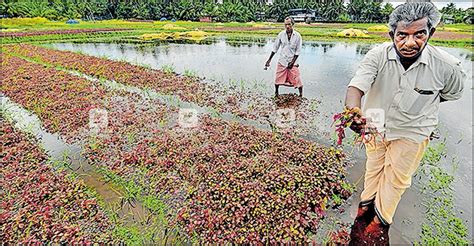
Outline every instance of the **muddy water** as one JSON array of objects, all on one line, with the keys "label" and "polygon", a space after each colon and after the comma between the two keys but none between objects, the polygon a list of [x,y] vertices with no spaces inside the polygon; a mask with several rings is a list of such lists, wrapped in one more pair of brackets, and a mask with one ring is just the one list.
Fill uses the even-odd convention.
[{"label": "muddy water", "polygon": [[[52,47],[64,50],[79,51],[87,54],[135,63],[157,68],[167,65],[173,65],[177,73],[188,71],[197,72],[199,76],[214,80],[218,83],[246,84],[250,87],[255,84],[268,93],[273,93],[273,81],[277,56],[273,60],[271,69],[263,70],[264,64],[272,48],[272,41],[268,39],[254,43],[250,42],[244,43],[220,39],[207,44],[180,44],[172,43],[149,46],[139,46],[119,44],[53,44]],[[329,134],[332,114],[341,109],[346,86],[364,55],[373,45],[337,43],[304,42],[299,61],[305,97],[321,99],[320,109],[322,113],[319,123]],[[440,106],[440,123],[441,135],[447,138],[448,157],[457,156],[461,164],[455,174],[455,204],[460,217],[465,220],[472,234],[472,90],[472,71],[471,52],[461,49],[443,48],[462,61],[469,80],[465,87],[463,98],[457,101],[444,103]],[[391,243],[406,243],[415,241],[421,231],[420,224],[423,220],[423,209],[420,205],[422,198],[415,186],[406,192],[399,206],[391,233]],[[362,185],[361,178],[364,167],[364,150],[354,150],[354,166],[349,169],[350,179],[358,184],[359,192]],[[342,214],[344,221],[349,222],[354,215],[358,200],[358,192],[349,202],[346,213]],[[281,88],[281,93],[297,92],[288,88]],[[329,142],[329,136],[324,136],[325,142]],[[446,169],[450,168],[447,162]]]},{"label": "muddy water", "polygon": [[142,221],[149,216],[149,211],[139,203],[122,203],[122,197],[124,197],[124,192],[110,183],[104,182],[102,175],[81,156],[81,147],[65,143],[57,134],[52,134],[43,129],[40,121],[37,116],[30,113],[19,105],[13,102],[6,96],[0,94],[0,111],[4,117],[15,123],[15,126],[22,131],[30,133],[34,135],[48,155],[51,162],[67,162],[68,166],[65,171],[72,171],[83,181],[85,185],[95,190],[100,197],[104,202],[106,207],[115,211],[124,224],[127,226],[137,225],[136,221]]}]

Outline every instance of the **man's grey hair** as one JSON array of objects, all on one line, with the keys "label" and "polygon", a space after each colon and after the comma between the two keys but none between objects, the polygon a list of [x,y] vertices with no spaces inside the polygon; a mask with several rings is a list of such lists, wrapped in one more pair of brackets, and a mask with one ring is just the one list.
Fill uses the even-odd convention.
[{"label": "man's grey hair", "polygon": [[437,8],[430,2],[410,2],[398,6],[389,16],[389,21],[390,31],[394,32],[399,22],[402,21],[408,24],[421,19],[427,17],[427,23],[429,31],[434,27],[436,27],[440,20],[440,14]]},{"label": "man's grey hair", "polygon": [[293,18],[289,16],[285,18],[285,21],[290,20],[291,21],[291,25],[294,26],[295,23]]}]

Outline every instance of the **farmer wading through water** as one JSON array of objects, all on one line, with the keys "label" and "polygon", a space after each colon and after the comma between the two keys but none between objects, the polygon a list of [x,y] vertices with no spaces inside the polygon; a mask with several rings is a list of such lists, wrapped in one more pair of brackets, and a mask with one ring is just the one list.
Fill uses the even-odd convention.
[{"label": "farmer wading through water", "polygon": [[[438,123],[438,112],[440,102],[456,100],[461,97],[466,76],[460,65],[460,61],[442,50],[428,44],[428,40],[433,34],[441,16],[434,5],[428,2],[419,3],[406,3],[397,7],[391,14],[389,20],[391,43],[382,44],[367,53],[355,75],[348,86],[345,103],[346,107],[360,113],[351,127],[357,133],[366,126],[361,121],[368,109],[375,109],[385,111],[384,137],[365,144],[367,159],[365,171],[364,187],[356,218],[351,233],[351,245],[372,244],[388,244],[388,230],[403,192],[411,186],[412,176],[417,169],[431,135]],[[366,95],[362,110],[360,110],[361,98]]]},{"label": "farmer wading through water", "polygon": [[284,22],[285,26],[285,30],[281,31],[278,35],[274,44],[274,46],[270,56],[265,65],[265,69],[270,66],[271,60],[280,47],[281,46],[282,48],[276,71],[275,88],[275,96],[279,95],[279,85],[290,86],[298,88],[300,97],[302,97],[303,87],[300,76],[300,73],[296,61],[300,53],[302,44],[302,38],[300,34],[293,29],[294,21],[291,17],[286,17]]}]

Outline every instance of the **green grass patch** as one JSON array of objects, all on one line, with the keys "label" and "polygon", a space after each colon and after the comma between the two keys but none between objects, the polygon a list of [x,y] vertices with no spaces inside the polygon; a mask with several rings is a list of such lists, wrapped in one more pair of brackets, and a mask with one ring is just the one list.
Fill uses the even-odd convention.
[{"label": "green grass patch", "polygon": [[432,144],[428,147],[422,160],[417,175],[420,179],[422,187],[422,191],[425,195],[422,204],[426,210],[425,215],[425,220],[422,224],[422,228],[420,237],[420,241],[415,243],[417,245],[466,245],[470,244],[468,237],[468,229],[464,221],[458,217],[454,203],[454,192],[453,188],[454,174],[457,169],[458,163],[456,159],[446,160],[452,164],[452,170],[448,172],[440,165],[447,157],[446,143],[444,141],[438,143]]},{"label": "green grass patch", "polygon": [[[142,206],[150,211],[151,215],[140,220],[136,220],[132,225],[123,223],[118,217],[116,212],[112,216],[116,225],[113,234],[115,237],[121,240],[126,244],[137,245],[150,244],[154,244],[158,242],[170,241],[177,243],[182,243],[187,242],[187,238],[180,235],[178,230],[169,224],[167,216],[168,210],[166,205],[160,198],[146,193],[142,185],[143,181],[130,180],[126,180],[104,167],[100,167],[99,171],[105,178],[109,182],[121,188],[124,192],[122,203],[130,203],[132,206],[136,201],[141,202]],[[136,176],[143,176],[139,171]]]}]

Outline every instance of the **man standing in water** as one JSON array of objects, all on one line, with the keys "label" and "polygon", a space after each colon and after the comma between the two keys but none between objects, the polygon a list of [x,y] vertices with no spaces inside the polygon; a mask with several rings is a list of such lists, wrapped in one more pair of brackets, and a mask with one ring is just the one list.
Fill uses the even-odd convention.
[{"label": "man standing in water", "polygon": [[284,22],[285,26],[285,30],[281,31],[276,38],[273,49],[270,56],[265,65],[265,69],[269,68],[272,58],[281,46],[282,48],[276,71],[275,88],[275,96],[279,95],[279,85],[298,87],[300,97],[302,97],[303,87],[298,66],[296,62],[301,50],[302,42],[302,38],[300,34],[293,29],[294,25],[294,20],[290,17],[286,17]]},{"label": "man standing in water", "polygon": [[[427,2],[418,2],[401,4],[391,14],[389,20],[391,43],[382,44],[367,53],[355,75],[348,86],[345,103],[346,107],[359,114],[350,128],[357,132],[366,127],[362,120],[369,110],[376,110],[386,117],[377,120],[384,123],[384,137],[365,144],[367,158],[363,191],[357,214],[351,233],[351,245],[370,244],[388,244],[388,231],[398,205],[405,190],[411,186],[412,177],[419,165],[431,134],[438,123],[439,106],[440,102],[456,100],[461,97],[466,76],[460,65],[460,61],[442,50],[428,44],[440,19],[440,15],[434,4]],[[366,95],[362,110],[360,110],[361,98]]]}]

